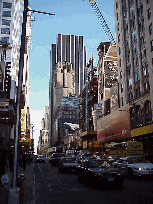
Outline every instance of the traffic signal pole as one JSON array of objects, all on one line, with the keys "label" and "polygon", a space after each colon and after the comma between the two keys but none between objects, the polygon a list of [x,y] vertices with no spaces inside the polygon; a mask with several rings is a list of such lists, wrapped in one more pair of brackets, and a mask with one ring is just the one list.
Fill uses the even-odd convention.
[{"label": "traffic signal pole", "polygon": [[25,46],[26,28],[27,17],[28,5],[28,0],[24,0],[24,5],[23,18],[22,29],[21,42],[20,55],[19,66],[18,83],[17,98],[16,105],[17,103],[16,118],[16,135],[15,139],[14,156],[14,161],[13,178],[13,185],[9,192],[9,196],[8,203],[11,204],[16,204],[20,203],[19,194],[19,188],[17,188],[18,169],[18,157],[19,139],[19,131],[20,113],[20,99],[22,88],[23,73],[24,61]]}]

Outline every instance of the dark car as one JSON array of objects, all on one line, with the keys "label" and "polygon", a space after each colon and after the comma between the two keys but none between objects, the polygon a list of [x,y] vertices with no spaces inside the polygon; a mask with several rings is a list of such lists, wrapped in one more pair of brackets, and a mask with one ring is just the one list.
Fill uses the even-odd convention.
[{"label": "dark car", "polygon": [[64,173],[71,172],[75,172],[77,168],[79,165],[75,157],[64,157],[60,160],[59,165],[59,171]]},{"label": "dark car", "polygon": [[37,163],[45,163],[45,156],[43,155],[38,155],[37,160],[36,159]]},{"label": "dark car", "polygon": [[124,176],[122,173],[122,171],[117,168],[114,168],[108,160],[106,159],[98,160],[100,159],[89,159],[89,160],[82,162],[82,163],[79,168],[78,166],[77,172],[78,180],[85,183],[93,185],[104,185],[104,187],[106,182],[106,186],[111,185],[113,184],[118,186],[122,186],[124,178]]},{"label": "dark car", "polygon": [[62,157],[64,157],[65,154],[63,153],[53,153],[49,160],[50,163],[54,166],[58,166],[58,164]]}]

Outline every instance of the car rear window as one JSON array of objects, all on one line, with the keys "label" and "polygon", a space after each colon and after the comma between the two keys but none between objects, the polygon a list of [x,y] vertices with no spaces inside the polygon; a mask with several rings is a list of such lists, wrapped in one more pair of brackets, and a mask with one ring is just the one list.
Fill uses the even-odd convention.
[{"label": "car rear window", "polygon": [[63,163],[73,163],[77,160],[74,158],[64,158],[63,161]]}]

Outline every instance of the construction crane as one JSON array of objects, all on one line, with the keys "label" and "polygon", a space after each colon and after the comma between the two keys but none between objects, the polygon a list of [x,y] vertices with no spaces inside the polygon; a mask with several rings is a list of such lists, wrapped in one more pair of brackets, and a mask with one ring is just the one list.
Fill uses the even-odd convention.
[{"label": "construction crane", "polygon": [[103,29],[106,35],[109,39],[109,41],[115,44],[116,44],[115,40],[112,33],[111,32],[105,20],[103,15],[102,14],[95,1],[96,0],[89,0],[90,3],[93,9],[93,10],[95,13],[97,17],[100,22]]}]

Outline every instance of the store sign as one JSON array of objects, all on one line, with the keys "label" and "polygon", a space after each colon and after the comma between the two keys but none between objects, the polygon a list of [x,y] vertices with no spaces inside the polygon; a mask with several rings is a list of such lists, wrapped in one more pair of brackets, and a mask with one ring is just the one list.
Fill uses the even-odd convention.
[{"label": "store sign", "polygon": [[105,142],[112,141],[116,139],[120,139],[132,137],[131,132],[130,119],[129,106],[127,105],[123,107],[121,108],[123,109],[114,111],[113,112],[103,118],[102,118],[97,121],[97,138],[98,144],[104,143]]},{"label": "store sign", "polygon": [[26,121],[25,109],[21,109],[21,131],[25,131],[26,123],[25,125]]}]

